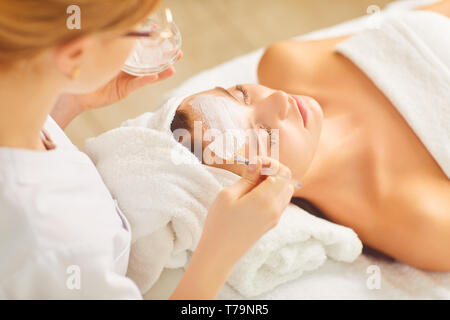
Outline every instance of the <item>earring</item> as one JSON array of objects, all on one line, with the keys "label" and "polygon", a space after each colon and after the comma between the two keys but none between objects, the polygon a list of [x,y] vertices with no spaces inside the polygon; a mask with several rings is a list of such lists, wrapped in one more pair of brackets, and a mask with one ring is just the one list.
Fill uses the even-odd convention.
[{"label": "earring", "polygon": [[71,79],[74,80],[75,80],[79,77],[80,73],[80,67],[76,67],[78,68],[75,68],[71,75]]}]

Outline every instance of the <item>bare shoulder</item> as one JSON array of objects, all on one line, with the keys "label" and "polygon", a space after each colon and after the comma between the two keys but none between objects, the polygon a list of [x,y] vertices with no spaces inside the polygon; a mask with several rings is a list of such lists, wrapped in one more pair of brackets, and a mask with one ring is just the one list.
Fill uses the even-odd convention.
[{"label": "bare shoulder", "polygon": [[448,180],[443,173],[438,176],[432,176],[428,178],[413,178],[409,181],[404,181],[400,187],[401,190],[402,200],[405,204],[408,203],[410,208],[417,208],[413,211],[428,218],[433,222],[440,221],[445,221],[450,228],[450,180]]},{"label": "bare shoulder", "polygon": [[[345,36],[329,38],[318,40],[299,41],[289,40],[276,42],[267,47],[260,61],[258,68],[258,78],[260,83],[269,87],[294,93],[303,93],[308,91],[309,87],[301,88],[301,86],[308,86],[303,83],[313,83],[318,74],[318,71],[329,66],[323,61],[331,57],[339,59],[334,50],[337,44],[351,37],[351,35],[345,35]],[[450,0],[445,0],[420,8],[420,10],[432,11],[450,17]]]},{"label": "bare shoulder", "polygon": [[445,0],[421,8],[420,10],[432,11],[443,15],[449,17],[450,17],[450,0]]},{"label": "bare shoulder", "polygon": [[267,47],[258,65],[258,80],[260,84],[270,87],[274,89],[287,91],[293,93],[291,90],[289,90],[298,77],[298,69],[305,60],[310,60],[310,58],[305,51],[305,42],[297,41],[280,41],[274,43]]},{"label": "bare shoulder", "polygon": [[447,249],[450,245],[450,181],[445,177],[415,177],[401,182],[383,205],[383,224],[386,237],[380,239],[391,255],[401,261],[422,269],[436,271],[450,271],[450,253]]},{"label": "bare shoulder", "polygon": [[290,40],[275,42],[266,49],[258,67],[258,79],[261,84],[275,89],[282,90],[292,93],[303,93],[308,92],[310,86],[313,86],[320,74],[319,70],[323,68],[328,58],[334,54],[334,49],[337,44],[347,38],[348,37],[330,38],[320,40],[298,41]]}]

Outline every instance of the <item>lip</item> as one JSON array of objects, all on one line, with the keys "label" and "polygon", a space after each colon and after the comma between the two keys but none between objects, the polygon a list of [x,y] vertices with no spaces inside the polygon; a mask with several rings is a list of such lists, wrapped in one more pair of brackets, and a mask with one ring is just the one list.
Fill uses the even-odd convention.
[{"label": "lip", "polygon": [[301,116],[304,126],[305,127],[306,127],[308,118],[308,112],[302,100],[299,96],[296,96],[292,95],[291,97],[295,100],[296,104]]}]

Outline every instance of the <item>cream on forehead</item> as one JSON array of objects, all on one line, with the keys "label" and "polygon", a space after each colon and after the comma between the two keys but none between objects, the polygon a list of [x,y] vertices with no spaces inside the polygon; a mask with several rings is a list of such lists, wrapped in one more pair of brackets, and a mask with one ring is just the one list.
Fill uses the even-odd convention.
[{"label": "cream on forehead", "polygon": [[208,127],[217,129],[223,132],[225,129],[245,129],[245,118],[248,112],[246,107],[242,106],[228,98],[217,96],[210,94],[206,94],[202,95],[199,95],[193,98],[189,103],[195,111],[201,114]]},{"label": "cream on forehead", "polygon": [[240,152],[246,140],[245,134],[248,112],[248,108],[240,105],[228,98],[217,96],[210,94],[195,96],[189,103],[193,108],[193,110],[201,114],[203,119],[208,127],[218,130],[223,133],[207,146],[212,151],[218,156],[223,159],[230,159]]}]

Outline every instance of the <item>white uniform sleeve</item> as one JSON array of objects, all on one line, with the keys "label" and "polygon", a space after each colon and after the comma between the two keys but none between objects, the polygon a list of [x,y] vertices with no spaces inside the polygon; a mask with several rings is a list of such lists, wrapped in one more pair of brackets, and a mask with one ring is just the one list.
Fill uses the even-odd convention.
[{"label": "white uniform sleeve", "polygon": [[111,195],[91,160],[75,148],[56,140],[58,147],[55,151],[37,152],[18,149],[0,148],[0,299],[142,299],[140,291],[134,282],[125,276],[127,270],[131,239],[131,228],[117,208]]},{"label": "white uniform sleeve", "polygon": [[110,264],[107,257],[100,255],[97,251],[84,254],[79,253],[47,251],[37,253],[32,256],[7,277],[2,279],[0,286],[0,299],[142,299],[140,292],[132,280],[109,269]]},{"label": "white uniform sleeve", "polygon": [[[127,268],[129,252],[130,233],[122,228],[120,218],[115,211],[113,201],[105,197],[105,201],[91,207],[88,199],[76,198],[73,203],[67,200],[62,193],[49,193],[43,186],[13,184],[0,180],[0,298],[5,299],[142,299],[140,292],[134,282],[125,276]],[[62,198],[60,208],[54,205],[56,199]],[[76,192],[70,192],[75,198]],[[65,205],[66,201],[70,206]]]}]

